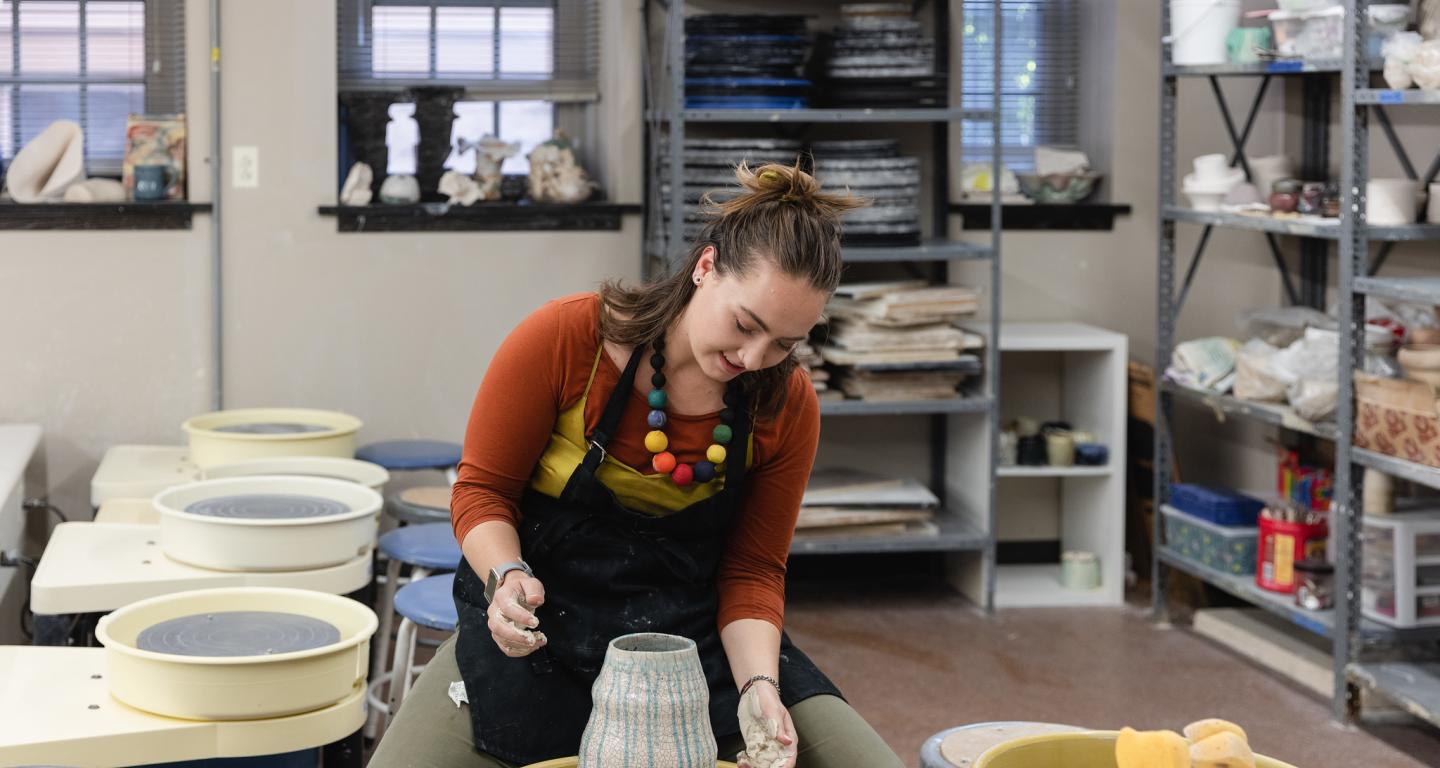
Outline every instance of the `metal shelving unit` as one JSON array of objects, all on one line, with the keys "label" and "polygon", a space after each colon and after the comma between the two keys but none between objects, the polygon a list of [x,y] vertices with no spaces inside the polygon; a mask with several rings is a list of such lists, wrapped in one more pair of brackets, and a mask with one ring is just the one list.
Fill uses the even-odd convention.
[{"label": "metal shelving unit", "polygon": [[[966,242],[948,239],[950,131],[958,122],[988,122],[993,135],[999,136],[1000,46],[994,45],[992,98],[989,108],[757,109],[685,109],[684,68],[686,3],[682,0],[645,4],[649,28],[664,27],[661,57],[654,63],[651,96],[647,109],[650,204],[644,272],[648,274],[672,267],[684,244],[684,141],[690,124],[755,126],[791,137],[828,125],[928,125],[935,163],[928,168],[932,204],[930,238],[913,247],[853,246],[842,251],[846,263],[904,265],[911,275],[925,274],[940,283],[949,282],[951,262],[989,262],[989,328],[999,328],[1000,231],[1001,207],[998,192],[991,197],[991,227],[989,241]],[[922,417],[928,421],[930,485],[944,505],[936,520],[938,534],[800,537],[792,547],[792,554],[931,552],[965,555],[965,564],[949,569],[953,579],[972,600],[988,609],[993,606],[995,574],[995,459],[998,449],[998,342],[992,333],[985,348],[983,382],[977,391],[952,400],[900,402],[822,400],[821,413],[828,417]],[[943,1],[918,5],[922,12],[934,14],[936,66],[948,67],[952,5]],[[970,439],[958,461],[950,441],[963,430]],[[998,2],[991,6],[994,39],[1001,39],[1001,7]],[[966,475],[961,482],[947,477],[955,466]],[[991,163],[1000,165],[998,144],[992,152]]]},{"label": "metal shelving unit", "polygon": [[[1170,384],[1163,385],[1158,395],[1155,444],[1155,496],[1158,506],[1168,502],[1173,441],[1169,426],[1174,401],[1190,401],[1217,413],[1255,420],[1336,444],[1333,532],[1337,606],[1332,612],[1308,612],[1255,586],[1252,578],[1219,573],[1189,561],[1164,548],[1162,526],[1155,525],[1152,601],[1157,620],[1168,616],[1166,576],[1169,569],[1179,570],[1332,641],[1334,682],[1333,713],[1339,721],[1359,716],[1359,685],[1402,704],[1412,714],[1440,726],[1440,665],[1394,661],[1398,654],[1424,652],[1440,635],[1435,629],[1401,630],[1360,618],[1360,473],[1354,467],[1367,467],[1440,489],[1440,470],[1353,447],[1354,391],[1351,371],[1363,368],[1364,296],[1440,303],[1440,277],[1394,278],[1376,276],[1396,242],[1440,239],[1440,225],[1370,226],[1365,223],[1365,187],[1368,176],[1369,118],[1375,115],[1408,176],[1418,177],[1385,112],[1386,106],[1440,104],[1434,92],[1380,90],[1368,87],[1377,65],[1360,54],[1367,36],[1368,0],[1347,0],[1344,56],[1341,62],[1279,63],[1243,66],[1189,67],[1165,66],[1161,82],[1160,190],[1157,296],[1158,311],[1157,368],[1167,365],[1174,345],[1175,323],[1213,227],[1264,232],[1290,301],[1323,309],[1328,280],[1329,243],[1335,243],[1341,333],[1337,415],[1334,423],[1308,423],[1283,406],[1248,402]],[[1243,148],[1271,75],[1301,76],[1306,101],[1302,177],[1330,178],[1328,129],[1332,102],[1340,108],[1342,210],[1355,212],[1332,223],[1195,211],[1176,204],[1177,82],[1181,77],[1209,77],[1234,148],[1232,163],[1249,171]],[[1237,130],[1217,79],[1223,76],[1263,78],[1243,130]],[[1203,225],[1200,243],[1176,291],[1176,223]],[[1275,237],[1300,237],[1301,282],[1297,291]],[[1374,644],[1388,649],[1384,663],[1362,660],[1363,651]],[[1169,30],[1169,9],[1162,3],[1162,36]],[[1162,61],[1170,58],[1169,44],[1162,43]],[[1427,175],[1431,181],[1440,165],[1439,157]],[[1378,254],[1371,258],[1370,241],[1378,242]]]}]

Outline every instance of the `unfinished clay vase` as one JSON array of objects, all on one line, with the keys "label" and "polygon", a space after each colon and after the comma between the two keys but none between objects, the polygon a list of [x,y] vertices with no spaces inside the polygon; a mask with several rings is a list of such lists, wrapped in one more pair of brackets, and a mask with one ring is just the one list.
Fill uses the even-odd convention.
[{"label": "unfinished clay vase", "polygon": [[714,768],[718,752],[709,717],[709,692],[694,642],[687,638],[657,633],[643,633],[620,636],[609,643],[605,661],[591,692],[594,706],[582,738],[577,768],[639,768],[643,766],[666,766],[670,768]]},{"label": "unfinished clay vase", "polygon": [[84,143],[83,132],[79,124],[69,121],[55,121],[22,148],[11,163],[6,179],[6,184],[12,198],[18,203],[61,202],[67,187],[84,179]]}]

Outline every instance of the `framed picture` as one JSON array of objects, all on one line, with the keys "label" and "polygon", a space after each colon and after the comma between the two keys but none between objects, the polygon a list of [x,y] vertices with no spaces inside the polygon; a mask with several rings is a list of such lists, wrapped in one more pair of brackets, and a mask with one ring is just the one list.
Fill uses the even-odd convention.
[{"label": "framed picture", "polygon": [[169,200],[186,200],[185,158],[186,138],[185,115],[142,115],[130,114],[127,120],[126,135],[126,150],[122,167],[122,182],[129,197],[133,199],[135,182],[134,169],[136,165],[164,165],[171,171],[165,176],[170,180],[165,198]]}]

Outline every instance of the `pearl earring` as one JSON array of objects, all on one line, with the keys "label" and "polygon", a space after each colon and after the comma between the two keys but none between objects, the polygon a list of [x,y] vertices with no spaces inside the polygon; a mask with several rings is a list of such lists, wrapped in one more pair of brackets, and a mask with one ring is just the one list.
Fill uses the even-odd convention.
[{"label": "pearl earring", "polygon": [[693,279],[696,286],[700,286],[702,284],[703,278],[701,275],[695,275]]}]

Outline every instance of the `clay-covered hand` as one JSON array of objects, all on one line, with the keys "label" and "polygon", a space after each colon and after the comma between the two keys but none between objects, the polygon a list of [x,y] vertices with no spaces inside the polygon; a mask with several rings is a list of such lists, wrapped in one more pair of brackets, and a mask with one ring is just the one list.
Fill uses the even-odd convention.
[{"label": "clay-covered hand", "polygon": [[799,743],[790,715],[781,702],[777,691],[769,684],[762,681],[753,684],[741,699],[737,713],[746,748],[736,758],[739,768],[794,768]]},{"label": "clay-covered hand", "polygon": [[540,581],[519,571],[510,571],[495,592],[494,599],[488,611],[488,626],[493,639],[501,651],[510,657],[517,658],[526,656],[545,645],[547,640],[544,634],[535,630],[539,623],[534,610],[544,603],[544,587]]}]

